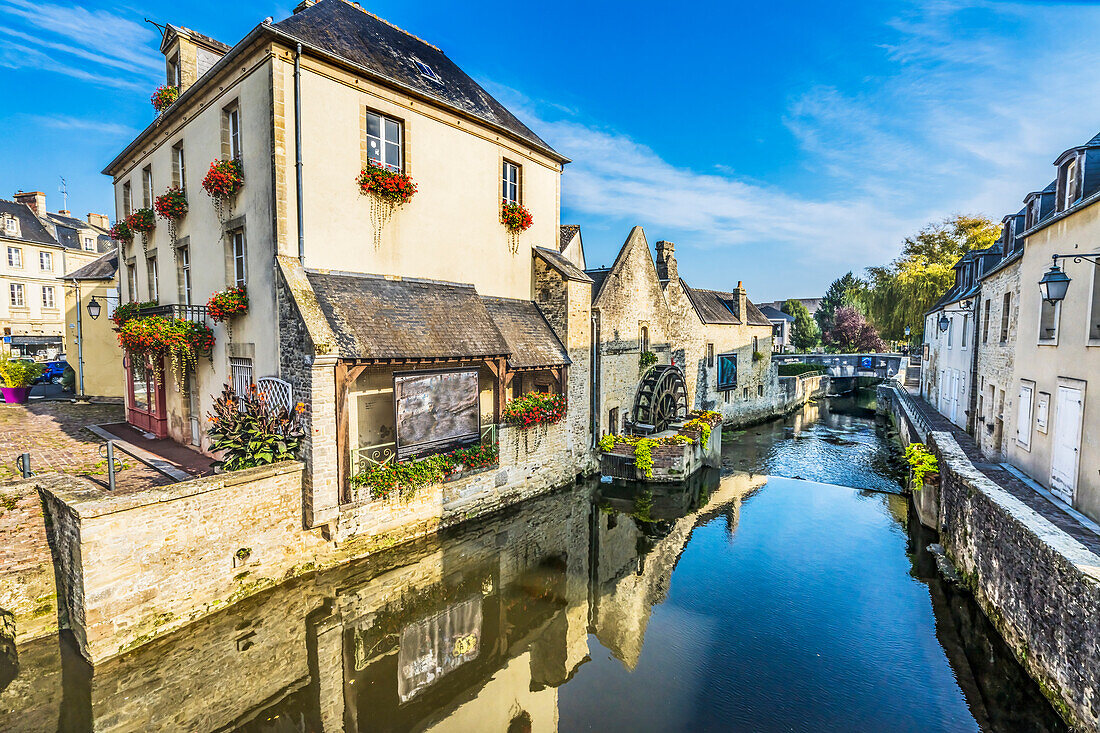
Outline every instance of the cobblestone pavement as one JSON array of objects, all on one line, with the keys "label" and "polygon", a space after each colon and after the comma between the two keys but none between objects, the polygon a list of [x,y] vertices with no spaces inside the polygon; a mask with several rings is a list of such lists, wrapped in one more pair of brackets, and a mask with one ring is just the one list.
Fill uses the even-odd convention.
[{"label": "cobblestone pavement", "polygon": [[987,461],[971,436],[936,410],[920,395],[910,391],[914,406],[919,409],[934,431],[950,432],[964,452],[979,471],[1078,541],[1094,553],[1100,555],[1100,536],[1096,532],[1001,466]]},{"label": "cobblestone pavement", "polygon": [[[122,405],[79,405],[61,401],[45,401],[19,405],[0,404],[0,483],[21,478],[15,461],[24,452],[30,452],[32,470],[37,473],[54,471],[83,476],[102,486],[107,486],[106,461],[99,452],[104,441],[86,429],[87,425],[120,422],[124,417]],[[125,468],[115,474],[118,487],[133,490],[144,486],[169,484],[172,480],[122,454]]]}]

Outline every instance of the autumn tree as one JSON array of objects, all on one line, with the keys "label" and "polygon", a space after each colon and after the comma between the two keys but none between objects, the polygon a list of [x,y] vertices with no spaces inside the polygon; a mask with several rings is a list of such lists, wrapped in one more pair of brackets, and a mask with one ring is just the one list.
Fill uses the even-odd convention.
[{"label": "autumn tree", "polygon": [[842,306],[836,310],[833,320],[833,326],[825,335],[825,340],[828,345],[838,351],[846,353],[877,352],[884,350],[885,346],[874,327],[859,310],[851,306]]},{"label": "autumn tree", "polygon": [[867,313],[882,335],[891,339],[903,339],[905,326],[910,326],[914,338],[918,340],[923,336],[924,315],[954,283],[954,265],[962,255],[973,249],[983,249],[992,245],[999,236],[1000,228],[987,218],[960,214],[927,226],[914,236],[906,238],[901,255],[887,266],[867,268],[868,279],[863,297],[867,307]]},{"label": "autumn tree", "polygon": [[798,300],[788,299],[782,306],[781,311],[795,318],[791,333],[792,345],[800,351],[806,351],[820,345],[820,329],[805,304]]}]

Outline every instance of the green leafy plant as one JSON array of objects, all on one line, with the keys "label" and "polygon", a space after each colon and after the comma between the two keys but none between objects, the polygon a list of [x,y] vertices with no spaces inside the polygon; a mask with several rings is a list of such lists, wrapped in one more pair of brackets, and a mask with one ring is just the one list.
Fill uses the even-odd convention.
[{"label": "green leafy plant", "polygon": [[157,88],[151,96],[150,100],[153,107],[158,113],[162,112],[174,103],[178,98],[180,91],[179,86],[167,85],[162,85]]},{"label": "green leafy plant", "polygon": [[119,305],[115,310],[111,318],[117,327],[121,326],[127,321],[138,316],[143,309],[154,307],[159,303],[155,300],[140,302],[130,302]]},{"label": "green leafy plant", "polygon": [[156,224],[156,220],[154,212],[152,208],[142,208],[135,211],[126,219],[126,223],[129,229],[134,232],[145,234],[155,229]]},{"label": "green leafy plant", "polygon": [[656,364],[658,360],[657,355],[651,351],[644,351],[640,353],[639,360],[639,365],[640,369],[644,370]]},{"label": "green leafy plant", "polygon": [[41,375],[43,371],[43,366],[35,362],[25,359],[19,359],[5,358],[0,361],[0,377],[6,387],[18,388],[31,386]]},{"label": "green leafy plant", "polygon": [[535,392],[529,392],[508,402],[502,412],[502,420],[507,424],[522,428],[527,428],[542,424],[553,424],[564,418],[567,408],[567,401],[563,395]]},{"label": "green leafy plant", "polygon": [[753,361],[762,361],[765,357],[765,353],[758,351],[754,351],[752,357]]},{"label": "green leafy plant", "polygon": [[445,453],[436,454],[413,460],[388,462],[379,464],[371,463],[351,478],[351,485],[368,489],[372,499],[386,499],[397,497],[407,501],[412,499],[418,491],[426,486],[441,483],[449,476],[461,470],[471,470],[497,464],[499,457],[499,446],[495,442],[470,446]]},{"label": "green leafy plant", "polygon": [[304,433],[301,418],[306,408],[301,402],[291,411],[280,405],[272,405],[253,385],[246,394],[241,395],[228,383],[215,401],[212,412],[208,416],[208,434],[212,440],[210,450],[222,453],[222,459],[217,463],[228,472],[266,465],[281,461],[296,459]]},{"label": "green leafy plant", "polygon": [[655,446],[664,445],[691,445],[695,441],[689,436],[678,434],[654,438],[629,436],[609,434],[602,437],[598,442],[598,448],[603,452],[610,452],[618,445],[622,444],[634,446],[635,467],[642,471],[646,478],[652,478],[653,461],[652,450]]},{"label": "green leafy plant", "polygon": [[924,484],[926,477],[930,477],[934,480],[939,477],[938,459],[923,445],[919,443],[910,443],[905,450],[905,457],[909,465],[913,479],[918,488]]},{"label": "green leafy plant", "polygon": [[805,374],[825,373],[825,369],[824,365],[797,362],[793,363],[780,364],[778,367],[778,376],[801,376]]}]

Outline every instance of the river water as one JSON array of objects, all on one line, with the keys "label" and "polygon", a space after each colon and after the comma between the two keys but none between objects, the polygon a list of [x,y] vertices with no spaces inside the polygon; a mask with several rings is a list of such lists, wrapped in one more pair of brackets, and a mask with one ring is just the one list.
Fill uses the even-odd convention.
[{"label": "river water", "polygon": [[926,546],[936,539],[912,519],[906,498],[897,495],[901,466],[875,420],[870,395],[820,401],[788,417],[724,436],[723,471],[713,471],[676,490],[587,482],[488,519],[268,591],[91,671],[62,640],[46,639],[20,648],[18,674],[0,673],[0,730],[100,731],[651,731],[1059,731],[1062,724],[966,592],[940,580]]}]

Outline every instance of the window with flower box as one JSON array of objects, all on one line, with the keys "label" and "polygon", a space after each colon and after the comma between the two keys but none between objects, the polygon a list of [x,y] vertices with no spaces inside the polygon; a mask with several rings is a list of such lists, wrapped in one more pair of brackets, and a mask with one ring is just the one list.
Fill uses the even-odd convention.
[{"label": "window with flower box", "polygon": [[505,204],[520,204],[520,185],[521,167],[511,161],[503,160],[502,187],[502,202]]},{"label": "window with flower box", "polygon": [[128,218],[132,213],[132,190],[131,183],[128,181],[122,185],[122,199],[123,219]]},{"label": "window with flower box", "polygon": [[182,141],[173,146],[172,150],[173,166],[173,186],[185,191],[185,181],[186,181],[183,143]]},{"label": "window with flower box", "polygon": [[222,121],[222,158],[228,160],[240,160],[242,156],[240,109],[238,102],[235,100],[223,108]]},{"label": "window with flower box", "polygon": [[366,134],[366,151],[368,159],[377,165],[396,172],[402,172],[404,159],[403,142],[403,125],[401,121],[378,113],[367,110],[365,114]]}]

